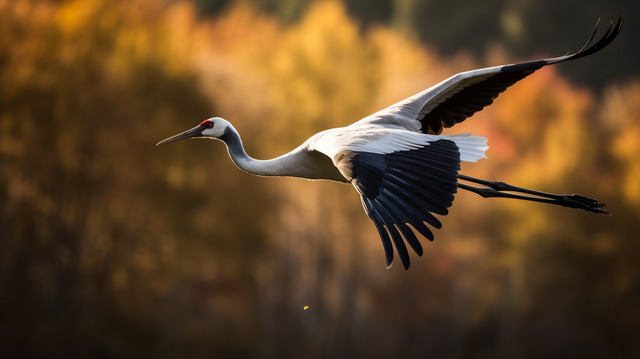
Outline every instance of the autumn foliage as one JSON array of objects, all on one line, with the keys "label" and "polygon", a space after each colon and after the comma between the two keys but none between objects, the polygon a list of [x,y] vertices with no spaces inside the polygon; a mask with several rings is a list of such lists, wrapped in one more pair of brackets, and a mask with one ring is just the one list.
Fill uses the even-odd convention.
[{"label": "autumn foliage", "polygon": [[601,94],[574,85],[553,68],[546,68],[512,87],[489,108],[445,133],[473,132],[489,139],[489,159],[462,166],[465,174],[553,192],[578,192],[607,202],[613,217],[531,203],[482,199],[471,193],[459,193],[434,242],[426,244],[423,258],[414,258],[409,272],[397,265],[385,270],[382,245],[352,186],[292,179],[262,179],[244,174],[232,165],[222,144],[200,140],[155,147],[156,142],[214,115],[229,119],[239,131],[250,155],[263,159],[287,152],[318,131],[350,123],[463,70],[517,61],[496,47],[482,64],[463,54],[445,58],[423,44],[383,26],[361,29],[339,1],[315,1],[299,22],[285,25],[241,0],[214,18],[199,18],[190,2],[146,0],[0,1],[0,352],[2,357],[272,357],[277,358],[406,357],[596,357],[629,357],[639,352],[640,244],[637,240],[640,211],[640,79],[610,85]]}]

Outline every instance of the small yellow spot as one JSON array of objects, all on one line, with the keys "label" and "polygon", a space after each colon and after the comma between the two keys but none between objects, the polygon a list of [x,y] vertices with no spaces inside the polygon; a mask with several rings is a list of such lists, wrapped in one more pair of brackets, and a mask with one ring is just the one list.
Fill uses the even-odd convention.
[{"label": "small yellow spot", "polygon": [[307,310],[311,307],[308,306],[304,306],[303,309],[304,310],[306,311]]}]

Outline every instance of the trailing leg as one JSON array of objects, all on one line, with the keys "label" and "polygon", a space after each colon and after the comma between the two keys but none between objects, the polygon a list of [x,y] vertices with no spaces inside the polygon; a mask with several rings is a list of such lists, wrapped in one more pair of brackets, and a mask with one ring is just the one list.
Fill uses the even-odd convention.
[{"label": "trailing leg", "polygon": [[566,207],[583,209],[592,212],[597,213],[612,214],[608,211],[603,209],[607,204],[600,202],[595,199],[577,194],[555,194],[543,192],[515,186],[502,182],[484,180],[458,174],[458,179],[482,185],[487,187],[478,187],[458,182],[458,187],[475,193],[485,198],[495,197],[500,198],[509,198],[560,205]]}]

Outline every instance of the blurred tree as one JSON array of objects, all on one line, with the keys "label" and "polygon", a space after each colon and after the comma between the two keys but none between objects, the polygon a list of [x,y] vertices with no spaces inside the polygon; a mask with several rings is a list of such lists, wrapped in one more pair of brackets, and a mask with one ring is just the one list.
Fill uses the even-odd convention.
[{"label": "blurred tree", "polygon": [[[610,20],[615,20],[621,10],[629,20],[640,16],[640,3],[634,0],[614,0],[559,1],[492,0],[488,1],[452,0],[447,2],[426,0],[405,0],[392,2],[388,0],[365,1],[361,0],[342,0],[350,14],[365,28],[383,24],[404,32],[417,35],[420,40],[432,46],[445,55],[468,52],[477,60],[483,60],[492,44],[506,44],[510,52],[522,59],[544,56],[556,56],[578,48],[584,43],[596,19],[601,18],[603,29]],[[603,54],[594,57],[588,62],[579,62],[559,67],[574,81],[601,91],[609,82],[622,80],[630,74],[638,75],[637,63],[640,59],[640,49],[635,45],[633,36],[627,35],[640,32],[639,22],[627,21],[624,31],[613,46],[625,50],[625,56],[607,56]],[[248,0],[287,23],[298,21],[312,1],[307,0],[299,2],[267,0]],[[191,0],[196,2],[205,14],[219,13],[230,1]],[[607,68],[607,72],[591,70],[594,68]]]},{"label": "blurred tree", "polygon": [[193,0],[194,3],[198,12],[205,15],[218,15],[222,11],[228,7],[232,1],[230,0]]},{"label": "blurred tree", "polygon": [[[160,339],[169,350],[186,349],[200,355],[222,350],[238,353],[233,337],[212,347],[204,346],[203,333],[185,312],[187,307],[228,292],[216,309],[243,306],[250,308],[247,296],[235,297],[246,289],[244,282],[252,261],[265,246],[258,226],[234,226],[227,221],[232,216],[241,217],[234,205],[242,202],[202,196],[215,175],[217,191],[233,192],[244,187],[225,180],[196,163],[218,161],[201,153],[204,147],[158,153],[152,145],[161,137],[181,127],[178,118],[205,119],[212,107],[200,90],[190,63],[187,30],[194,18],[183,6],[170,7],[158,2],[68,1],[59,4],[25,0],[15,6],[1,3],[0,16],[6,30],[0,38],[2,44],[0,162],[0,195],[3,209],[0,216],[2,265],[0,275],[2,296],[1,349],[5,356],[119,356],[163,351],[155,343]],[[217,329],[208,327],[206,332],[229,331],[220,318]],[[231,311],[239,319],[246,318],[247,309]],[[261,193],[243,190],[260,203]],[[248,240],[221,241],[228,235]],[[231,253],[242,254],[242,259],[229,257]]]},{"label": "blurred tree", "polygon": [[622,168],[622,172],[624,200],[632,206],[637,208],[640,203],[640,120],[640,83],[636,81],[624,85],[612,86],[605,93],[605,100],[601,112],[601,120],[611,138],[607,148],[612,158],[616,160]]}]

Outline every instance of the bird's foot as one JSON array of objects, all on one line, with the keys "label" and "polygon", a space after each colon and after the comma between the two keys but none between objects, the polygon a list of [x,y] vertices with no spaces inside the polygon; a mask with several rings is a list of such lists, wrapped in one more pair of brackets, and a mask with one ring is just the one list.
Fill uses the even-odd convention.
[{"label": "bird's foot", "polygon": [[575,208],[580,208],[592,212],[597,213],[601,213],[611,215],[610,211],[603,209],[606,205],[606,204],[595,199],[581,195],[577,194],[570,195],[563,195],[558,201],[564,206]]}]

